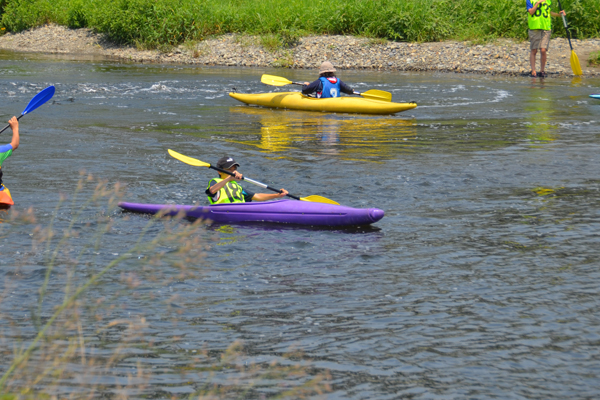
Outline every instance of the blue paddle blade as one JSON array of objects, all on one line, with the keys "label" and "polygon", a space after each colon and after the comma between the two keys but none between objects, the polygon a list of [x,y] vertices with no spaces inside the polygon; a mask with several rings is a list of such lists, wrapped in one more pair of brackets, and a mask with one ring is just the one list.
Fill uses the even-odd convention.
[{"label": "blue paddle blade", "polygon": [[51,98],[52,98],[55,92],[55,86],[49,86],[37,94],[29,103],[25,109],[22,113],[22,116],[36,109],[40,106],[47,102]]}]

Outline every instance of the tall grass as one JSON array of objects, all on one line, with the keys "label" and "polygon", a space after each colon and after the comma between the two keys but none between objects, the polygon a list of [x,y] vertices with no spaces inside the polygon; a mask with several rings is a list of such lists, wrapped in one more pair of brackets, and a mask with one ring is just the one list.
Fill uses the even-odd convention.
[{"label": "tall grass", "polygon": [[[177,45],[185,41],[201,40],[207,36],[231,33],[260,35],[274,34],[290,37],[309,34],[331,34],[354,35],[405,41],[438,41],[448,39],[465,40],[479,38],[526,38],[527,18],[524,0],[386,0],[130,0],[0,0],[0,5],[4,6],[1,24],[10,31],[19,31],[50,22],[75,28],[88,27],[106,34],[115,42],[153,48],[163,45]],[[573,34],[578,38],[600,37],[600,0],[564,0],[563,5],[567,11]],[[554,26],[556,34],[565,36],[561,22],[555,19]]]},{"label": "tall grass", "polygon": [[[165,327],[153,327],[151,321],[170,321],[174,331],[171,345],[178,346],[177,322],[185,320],[186,306],[162,309],[166,315],[155,316],[157,300],[152,293],[174,283],[201,277],[204,246],[198,233],[203,226],[201,222],[190,223],[179,218],[150,218],[131,248],[118,248],[118,234],[105,244],[117,218],[126,218],[114,210],[123,192],[122,187],[109,185],[83,173],[71,202],[64,197],[56,208],[51,222],[38,226],[32,210],[21,213],[13,211],[0,213],[0,241],[15,243],[31,237],[31,248],[24,252],[16,265],[5,264],[0,289],[0,399],[101,398],[153,397],[163,389],[151,380],[162,382],[163,377],[156,377],[157,371],[170,377],[180,371],[186,375],[186,386],[196,390],[188,398],[256,398],[268,393],[279,398],[305,398],[328,390],[328,375],[324,373],[309,373],[309,366],[300,361],[305,357],[299,352],[279,356],[283,363],[258,364],[250,362],[241,342],[236,342],[218,352],[199,349],[191,354],[173,350],[174,366],[164,364],[158,371],[152,368],[153,363],[144,360],[161,359],[169,340]],[[39,278],[41,283],[36,296],[26,295],[31,281]],[[93,193],[85,202],[77,197],[91,186]],[[24,303],[15,308],[14,293],[21,293]],[[174,295],[166,303],[182,303]],[[135,311],[135,315],[123,312],[123,307]],[[31,236],[25,234],[31,228]],[[152,343],[158,338],[161,343]]]}]

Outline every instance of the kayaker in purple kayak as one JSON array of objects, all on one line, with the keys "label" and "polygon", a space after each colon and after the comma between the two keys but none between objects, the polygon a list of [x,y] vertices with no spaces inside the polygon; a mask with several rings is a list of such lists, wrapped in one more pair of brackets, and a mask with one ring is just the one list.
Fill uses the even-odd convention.
[{"label": "kayaker in purple kayak", "polygon": [[265,201],[277,199],[284,197],[288,194],[287,190],[281,188],[281,193],[274,193],[270,194],[264,193],[254,193],[242,188],[237,181],[242,180],[243,175],[237,171],[237,167],[241,165],[232,158],[225,156],[218,160],[216,167],[226,170],[234,174],[234,176],[219,172],[219,178],[214,178],[209,181],[208,186],[205,192],[208,197],[210,204],[241,203],[255,201]]},{"label": "kayaker in purple kayak", "polygon": [[331,98],[340,97],[341,92],[348,94],[355,94],[354,90],[339,79],[335,75],[336,70],[331,62],[326,61],[321,64],[319,71],[319,79],[311,83],[305,81],[302,90],[302,94],[307,95],[315,93],[317,98]]}]

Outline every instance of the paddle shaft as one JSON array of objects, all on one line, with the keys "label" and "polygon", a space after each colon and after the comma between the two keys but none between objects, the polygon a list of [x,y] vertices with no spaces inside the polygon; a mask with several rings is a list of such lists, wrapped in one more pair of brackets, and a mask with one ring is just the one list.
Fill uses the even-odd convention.
[{"label": "paddle shaft", "polygon": [[[367,96],[370,96],[367,94],[365,95],[365,94],[358,92],[354,91],[355,92],[352,94],[362,96],[364,95]],[[291,82],[291,84],[297,85],[301,85],[304,86],[304,83],[295,82]]]},{"label": "paddle shaft", "polygon": [[[261,78],[261,82],[268,85],[279,86],[283,86],[291,84],[304,86],[306,84],[299,82],[294,82],[282,77],[265,74],[263,74]],[[363,93],[358,92],[353,90],[353,93],[349,93],[351,94],[358,95],[368,99],[370,99],[391,102],[392,98],[391,93],[378,90],[369,90]]]},{"label": "paddle shaft", "polygon": [[[563,20],[563,24],[567,33],[567,36],[570,47],[573,52],[573,47],[571,43],[571,38],[570,31],[569,31],[565,15],[561,14],[562,20]],[[560,0],[558,0],[558,3],[560,11],[564,11],[560,2]]]},{"label": "paddle shaft", "polygon": [[[269,186],[265,184],[252,179],[248,178],[242,176],[242,180],[244,180],[261,187],[278,193],[281,195],[282,191]],[[210,165],[209,164],[209,168],[213,169],[220,172],[233,176],[235,176],[235,174],[231,172],[221,168]],[[294,196],[290,194],[285,195],[296,200],[302,200],[298,197]]]},{"label": "paddle shaft", "polygon": [[[295,82],[291,82],[291,84],[298,85],[302,85],[303,87],[304,83]],[[364,94],[357,92],[355,90],[353,94],[357,95],[361,95],[361,96]]]},{"label": "paddle shaft", "polygon": [[[10,124],[9,124],[6,126],[1,130],[0,129],[0,134],[10,127]],[[23,118],[24,114],[20,115],[18,118],[17,116],[17,120],[20,120],[22,116]]]}]

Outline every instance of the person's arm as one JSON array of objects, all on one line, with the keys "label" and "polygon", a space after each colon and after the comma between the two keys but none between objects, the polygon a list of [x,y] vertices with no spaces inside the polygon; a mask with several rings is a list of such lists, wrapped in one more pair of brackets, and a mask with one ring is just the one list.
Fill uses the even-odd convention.
[{"label": "person's arm", "polygon": [[13,151],[17,149],[19,146],[20,141],[19,130],[19,123],[16,117],[14,115],[8,122],[12,130],[13,134],[12,139],[10,144],[11,144]]},{"label": "person's arm", "polygon": [[242,174],[236,171],[232,172],[235,176],[235,177],[230,175],[226,178],[221,181],[210,186],[210,188],[206,190],[209,192],[211,196],[212,195],[213,195],[219,191],[229,182],[233,180],[241,181],[243,176]]},{"label": "person's arm", "polygon": [[302,88],[302,94],[307,95],[316,92],[320,91],[318,87],[322,87],[322,83],[319,79],[311,83],[305,82]]},{"label": "person's arm", "polygon": [[544,2],[546,0],[541,0],[537,1],[534,5],[532,5],[531,0],[527,0],[527,11],[532,15],[534,15],[540,4]]},{"label": "person's arm", "polygon": [[550,14],[553,17],[558,17],[562,15],[565,15],[566,17],[566,12],[563,10],[562,10],[558,13],[556,13],[551,11]]},{"label": "person's arm", "polygon": [[354,94],[354,90],[349,86],[342,81],[340,79],[340,88],[343,93],[350,94]]},{"label": "person's arm", "polygon": [[274,193],[270,194],[262,193],[256,193],[252,198],[253,201],[265,201],[272,200],[284,197],[288,194],[288,191],[282,188],[283,189],[279,189],[283,192],[281,193]]}]

